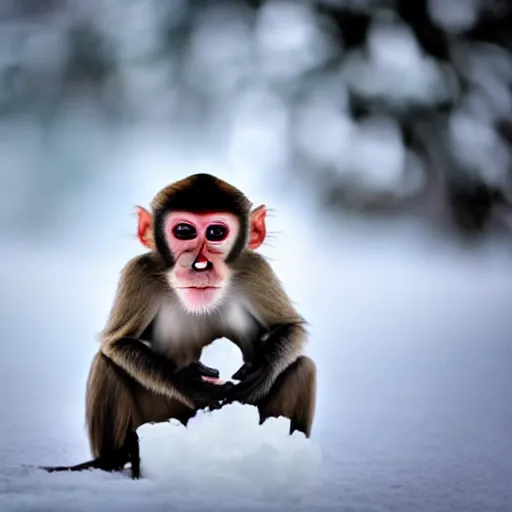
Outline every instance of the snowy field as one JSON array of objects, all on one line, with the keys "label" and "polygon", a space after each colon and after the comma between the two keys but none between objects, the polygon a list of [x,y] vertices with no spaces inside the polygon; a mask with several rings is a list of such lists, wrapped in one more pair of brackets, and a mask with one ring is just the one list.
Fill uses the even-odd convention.
[{"label": "snowy field", "polygon": [[[171,511],[494,512],[512,512],[512,250],[495,242],[472,252],[442,243],[413,222],[396,225],[365,225],[341,216],[334,220],[317,215],[311,196],[332,171],[363,195],[393,191],[404,199],[424,186],[424,164],[412,147],[406,147],[395,115],[419,110],[434,113],[439,105],[454,104],[452,115],[431,126],[453,154],[454,166],[433,159],[434,165],[481,174],[486,183],[507,183],[512,157],[495,127],[512,112],[510,52],[494,45],[456,36],[472,28],[484,2],[463,0],[421,2],[434,25],[405,25],[394,9],[376,10],[364,46],[345,45],[324,17],[314,16],[308,2],[268,1],[255,18],[235,8],[217,11],[219,2],[199,2],[207,7],[189,28],[188,1],[65,2],[42,2],[41,13],[52,4],[63,8],[40,23],[21,21],[11,12],[36,11],[35,2],[3,2],[0,53],[0,180],[1,322],[4,346],[0,358],[0,512]],[[311,439],[287,435],[288,423],[280,418],[258,427],[256,409],[235,404],[212,414],[199,414],[186,429],[172,422],[140,428],[143,480],[95,471],[76,474],[47,474],[33,468],[39,465],[70,465],[90,458],[84,422],[85,385],[98,334],[107,319],[121,267],[142,249],[135,239],[134,204],[148,205],[155,192],[171,181],[199,171],[212,172],[237,184],[256,204],[265,203],[274,211],[267,226],[273,235],[263,249],[301,313],[310,321],[309,353],[319,367],[317,412]],[[67,31],[90,16],[95,50],[114,66],[100,81],[103,60],[70,59]],[[240,352],[225,339],[206,349],[203,360],[228,377],[241,365]],[[303,190],[287,167],[296,151],[311,173],[312,190]],[[429,45],[451,57],[441,62],[424,53],[413,32],[425,29]],[[369,101],[369,115],[361,119],[350,111],[354,92],[358,103]],[[40,215],[41,221],[30,238],[15,231]],[[63,100],[49,123],[46,109],[58,99]],[[350,0],[346,6],[377,5],[383,2]],[[83,83],[64,67],[79,70]],[[120,119],[111,125],[106,110]]]},{"label": "snowy field", "polygon": [[[121,265],[141,250],[133,238],[135,220],[130,209],[136,202],[147,204],[153,192],[171,177],[161,174],[151,183],[141,176],[125,179],[122,194],[112,188],[117,177],[108,177],[79,202],[70,206],[67,222],[43,242],[4,239],[1,275],[4,346],[0,363],[0,512],[43,511],[285,510],[473,512],[511,511],[512,507],[512,458],[511,345],[512,262],[505,249],[493,246],[472,254],[444,246],[409,226],[396,231],[358,227],[355,223],[320,220],[311,213],[296,210],[291,200],[284,204],[247,181],[248,194],[276,209],[268,227],[279,234],[265,250],[297,306],[310,322],[309,354],[317,361],[319,375],[318,406],[312,438],[308,441],[298,434],[288,438],[285,420],[273,420],[258,428],[255,408],[235,405],[213,414],[200,414],[186,429],[172,423],[140,428],[144,479],[134,482],[125,476],[95,472],[49,475],[33,469],[33,465],[78,463],[89,457],[84,425],[84,390],[89,364],[96,347],[95,338],[107,317]],[[224,377],[240,366],[240,353],[226,340],[220,340],[205,352],[204,361],[218,367]],[[108,208],[108,220],[102,221],[102,207]]]}]

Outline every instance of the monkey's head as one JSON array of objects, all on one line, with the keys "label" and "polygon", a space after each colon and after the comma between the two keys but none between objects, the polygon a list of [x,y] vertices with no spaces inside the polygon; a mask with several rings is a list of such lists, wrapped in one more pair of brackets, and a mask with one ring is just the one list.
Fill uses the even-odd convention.
[{"label": "monkey's head", "polygon": [[156,195],[151,204],[153,214],[138,206],[138,237],[142,244],[159,254],[165,264],[168,282],[187,311],[201,313],[214,309],[222,300],[229,282],[233,266],[245,249],[255,250],[263,243],[266,233],[266,209],[263,205],[251,210],[252,204],[241,191],[227,183],[209,174],[196,174],[167,186]]}]

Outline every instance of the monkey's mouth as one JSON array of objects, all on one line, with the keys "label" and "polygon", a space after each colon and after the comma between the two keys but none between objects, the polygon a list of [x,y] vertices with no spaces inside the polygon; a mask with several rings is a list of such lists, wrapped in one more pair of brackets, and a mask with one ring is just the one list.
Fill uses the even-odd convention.
[{"label": "monkey's mouth", "polygon": [[203,310],[204,309],[212,306],[222,294],[222,288],[217,286],[183,286],[175,289],[180,299],[187,309],[191,311]]},{"label": "monkey's mouth", "polygon": [[176,287],[176,289],[183,290],[196,290],[200,291],[211,290],[217,290],[221,288],[220,286],[195,286],[189,285],[191,286],[186,286]]}]

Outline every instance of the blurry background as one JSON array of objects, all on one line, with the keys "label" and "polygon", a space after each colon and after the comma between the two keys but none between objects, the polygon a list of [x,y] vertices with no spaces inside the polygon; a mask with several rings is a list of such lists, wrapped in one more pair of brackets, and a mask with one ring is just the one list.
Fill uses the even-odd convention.
[{"label": "blurry background", "polygon": [[[298,0],[294,1],[150,0],[4,0],[0,7],[0,91],[2,178],[10,187],[3,187],[1,200],[5,230],[39,230],[76,211],[72,204],[106,175],[105,156],[119,143],[146,145],[138,130],[146,129],[146,139],[163,138],[162,145],[193,153],[206,146],[226,165],[291,194],[302,186],[318,208],[390,218],[418,216],[442,226],[455,223],[455,229],[472,232],[507,225],[506,207],[510,199],[512,120],[511,8],[506,0]],[[40,212],[35,223],[31,207]]]},{"label": "blurry background", "polygon": [[[121,266],[141,250],[135,239],[134,204],[146,206],[160,187],[194,172],[211,172],[240,186],[255,203],[266,203],[274,212],[268,223],[272,236],[264,250],[302,313],[312,322],[310,351],[319,365],[319,405],[314,440],[324,451],[325,486],[315,502],[318,508],[373,510],[506,510],[512,501],[511,323],[512,271],[510,239],[512,186],[512,9],[508,0],[297,0],[293,1],[149,0],[3,0],[0,4],[0,226],[2,258],[0,319],[4,333],[0,371],[0,433],[0,487],[8,510],[22,509],[39,492],[12,477],[21,464],[77,462],[88,456],[83,424],[83,392],[96,337],[108,314]],[[218,347],[216,362],[236,369],[238,360],[226,346]],[[60,497],[49,495],[46,504],[53,511]]]}]

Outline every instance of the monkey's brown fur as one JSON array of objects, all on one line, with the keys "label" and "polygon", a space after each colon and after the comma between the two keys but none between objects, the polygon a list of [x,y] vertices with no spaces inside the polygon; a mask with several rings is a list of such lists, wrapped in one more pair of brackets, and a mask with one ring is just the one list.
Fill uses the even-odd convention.
[{"label": "monkey's brown fur", "polygon": [[301,356],[284,371],[278,378],[267,396],[260,401],[258,405],[260,416],[260,424],[270,417],[284,417],[290,419],[290,432],[299,431],[310,437],[316,404],[316,365],[311,359],[305,356]]},{"label": "monkey's brown fur", "polygon": [[[290,419],[290,434],[297,430],[310,437],[316,402],[316,368],[314,362],[302,354],[306,339],[305,321],[296,311],[269,264],[258,254],[246,248],[248,229],[243,228],[240,235],[243,245],[230,264],[232,274],[229,286],[228,303],[237,307],[242,304],[246,321],[253,322],[241,329],[225,310],[226,318],[213,316],[194,334],[197,339],[177,340],[187,353],[180,359],[173,344],[171,354],[163,353],[146,345],[141,338],[157,316],[167,307],[186,323],[191,321],[174,306],[175,293],[164,276],[173,264],[171,255],[163,255],[157,244],[154,250],[132,259],[123,269],[109,319],[101,335],[100,349],[94,358],[87,383],[86,421],[93,461],[69,468],[45,468],[50,471],[96,468],[113,471],[120,470],[131,460],[133,477],[139,478],[140,464],[137,428],[148,422],[160,422],[175,418],[185,425],[198,410],[207,406],[208,402],[192,395],[176,376],[180,368],[200,359],[202,349],[216,339],[226,336],[240,347],[245,363],[250,363],[266,349],[266,372],[260,384],[248,394],[244,402],[259,407],[260,423],[271,417],[283,416]],[[237,189],[208,175],[197,175],[165,188],[154,198],[153,205],[155,213],[154,238],[162,246],[162,218],[168,211],[186,206],[192,211],[204,208],[222,211],[222,206],[238,215],[242,226],[248,226],[250,202]]]}]

